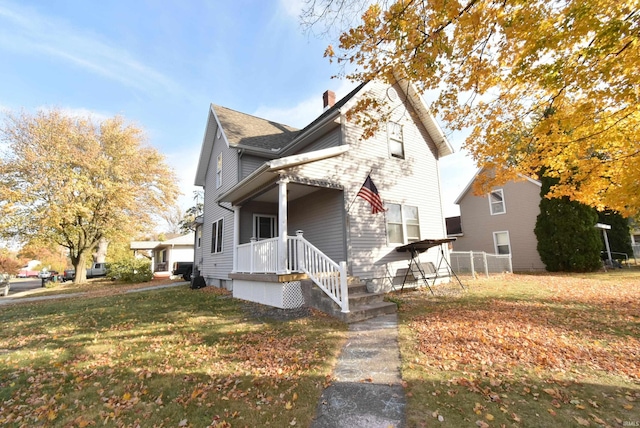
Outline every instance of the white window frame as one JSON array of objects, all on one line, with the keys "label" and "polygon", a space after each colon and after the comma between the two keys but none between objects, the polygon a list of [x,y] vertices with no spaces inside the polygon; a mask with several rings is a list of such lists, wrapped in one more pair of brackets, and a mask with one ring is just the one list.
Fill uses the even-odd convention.
[{"label": "white window frame", "polygon": [[217,155],[216,162],[216,189],[220,188],[222,185],[222,163],[223,159],[222,156],[222,152],[221,152]]},{"label": "white window frame", "polygon": [[224,220],[225,219],[221,218],[216,221],[212,223],[212,227],[211,252],[213,254],[221,254],[224,250],[223,244],[224,240]]},{"label": "white window frame", "polygon": [[[512,253],[511,251],[510,236],[508,231],[496,231],[494,232],[493,233],[493,237],[495,254],[504,255],[508,254],[511,255]],[[508,252],[506,253],[500,253],[498,248],[499,246],[497,236],[501,234],[506,234],[507,242],[507,244],[503,244],[499,245],[502,246],[506,245],[508,248]]]},{"label": "white window frame", "polygon": [[197,247],[195,248],[201,248],[202,234],[202,225],[200,225],[197,227],[196,234],[196,241]]},{"label": "white window frame", "polygon": [[269,218],[271,221],[271,238],[278,236],[278,227],[277,216],[273,215],[265,214],[253,214],[253,235],[257,240],[266,239],[271,239],[269,238],[260,238],[258,228],[258,218]]},{"label": "white window frame", "polygon": [[[391,203],[386,203],[387,213],[391,212],[392,206],[398,206],[400,210],[401,222],[391,222],[388,215],[386,215],[385,223],[387,231],[387,240],[388,244],[407,244],[411,242],[415,242],[420,240],[420,222],[419,207],[414,205]],[[389,224],[401,224],[402,242],[397,242],[391,241],[391,238],[389,234]],[[408,223],[408,219],[406,213],[407,207],[415,208],[417,213],[417,223]],[[418,236],[413,236],[409,237],[408,226],[417,226]]]},{"label": "white window frame", "polygon": [[[399,159],[405,159],[405,153],[404,138],[403,125],[397,122],[389,121],[387,124],[387,130],[388,144],[389,152],[390,156]],[[391,146],[395,144],[399,144],[401,151],[401,155],[395,154]],[[399,130],[399,135],[395,131]]]},{"label": "white window frame", "polygon": [[[504,195],[504,192],[502,188],[498,189],[496,189],[489,192],[488,197],[490,207],[490,211],[491,215],[497,215],[506,214],[506,203]],[[492,195],[495,193],[499,193],[501,198],[501,201],[502,211],[498,211],[494,210],[494,203],[492,199]]]}]

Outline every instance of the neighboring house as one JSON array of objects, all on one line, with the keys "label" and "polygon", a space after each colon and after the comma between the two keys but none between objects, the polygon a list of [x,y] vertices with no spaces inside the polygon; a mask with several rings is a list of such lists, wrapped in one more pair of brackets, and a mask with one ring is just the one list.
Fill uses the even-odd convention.
[{"label": "neighboring house", "polygon": [[460,220],[461,230],[456,231],[456,240],[453,244],[454,251],[482,251],[495,254],[511,254],[513,271],[529,271],[546,270],[544,266],[537,251],[537,240],[534,230],[539,210],[541,182],[524,176],[521,181],[511,181],[500,187],[496,187],[488,194],[476,196],[472,189],[474,182],[482,170],[479,170],[455,201],[460,207]]},{"label": "neighboring house", "polygon": [[[377,82],[369,82],[358,87],[338,102],[329,90],[323,95],[325,111],[302,130],[211,104],[194,184],[204,187],[204,213],[196,230],[195,267],[210,285],[232,289],[234,296],[278,307],[290,307],[299,303],[301,273],[307,275],[345,311],[346,273],[379,288],[389,287],[388,277],[408,264],[407,254],[394,251],[397,246],[423,239],[443,239],[446,235],[441,203],[438,160],[454,151],[413,86],[404,84],[387,85]],[[361,140],[362,128],[346,118],[346,113],[365,92],[387,102],[392,109],[391,120],[382,125],[372,138]],[[371,214],[371,205],[357,195],[368,175],[376,185],[387,212]],[[436,262],[440,253],[437,247],[422,254],[422,260]]]},{"label": "neighboring house", "polygon": [[151,260],[152,268],[155,277],[165,277],[170,276],[175,262],[194,262],[194,242],[195,236],[193,232],[185,235],[162,241],[132,241],[129,248],[134,251],[134,256],[147,258]]}]

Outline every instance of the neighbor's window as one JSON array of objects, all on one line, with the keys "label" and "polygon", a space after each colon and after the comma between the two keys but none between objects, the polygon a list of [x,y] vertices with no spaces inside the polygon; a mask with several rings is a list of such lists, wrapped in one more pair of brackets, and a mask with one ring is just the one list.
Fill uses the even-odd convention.
[{"label": "neighbor's window", "polygon": [[387,126],[388,134],[388,140],[389,148],[391,156],[397,158],[404,159],[404,155],[403,132],[402,126],[398,123],[394,122],[388,122]]},{"label": "neighbor's window", "polygon": [[217,157],[216,174],[216,188],[220,188],[222,184],[222,153],[219,153]]},{"label": "neighbor's window", "polygon": [[508,231],[503,231],[501,232],[494,232],[493,234],[494,240],[495,250],[497,254],[511,254],[510,248],[510,244],[509,235]]},{"label": "neighbor's window", "polygon": [[202,231],[202,227],[200,224],[197,228],[197,248],[200,248],[201,246]]},{"label": "neighbor's window", "polygon": [[490,207],[491,215],[502,214],[506,212],[506,210],[504,198],[503,189],[498,189],[493,191],[489,193]]},{"label": "neighbor's window", "polygon": [[420,229],[418,212],[418,208],[414,206],[386,203],[387,210],[386,215],[388,242],[396,244],[404,244],[420,240]]},{"label": "neighbor's window", "polygon": [[212,236],[211,253],[221,253],[223,249],[222,240],[223,242],[223,219],[220,219],[212,224]]}]

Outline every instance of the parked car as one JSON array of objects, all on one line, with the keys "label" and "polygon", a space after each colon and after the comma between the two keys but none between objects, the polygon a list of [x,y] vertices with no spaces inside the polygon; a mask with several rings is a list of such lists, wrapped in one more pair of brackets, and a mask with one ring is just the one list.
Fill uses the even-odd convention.
[{"label": "parked car", "polygon": [[172,274],[176,276],[182,276],[185,281],[190,281],[193,269],[193,262],[174,262],[173,267]]},{"label": "parked car", "polygon": [[[104,263],[93,263],[92,267],[86,269],[86,278],[89,279],[89,278],[102,277],[106,276],[107,270],[107,265]],[[72,280],[75,278],[75,270],[71,269],[67,269],[69,270],[65,270],[62,279],[63,281]]]},{"label": "parked car", "polygon": [[43,269],[38,275],[39,278],[42,279],[46,278],[50,278],[54,276],[58,276],[59,274],[59,272],[54,270]]},{"label": "parked car", "polygon": [[5,273],[0,273],[0,295],[5,296],[9,295],[10,285],[10,275]]}]

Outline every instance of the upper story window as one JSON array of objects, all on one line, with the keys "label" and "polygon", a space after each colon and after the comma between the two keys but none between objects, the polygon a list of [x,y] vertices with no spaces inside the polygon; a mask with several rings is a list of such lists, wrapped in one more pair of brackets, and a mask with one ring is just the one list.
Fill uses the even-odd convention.
[{"label": "upper story window", "polygon": [[220,188],[222,184],[222,153],[219,153],[217,157],[216,168],[216,188]]},{"label": "upper story window", "polygon": [[503,189],[498,189],[493,191],[489,193],[490,209],[491,215],[502,214],[506,212],[506,208],[504,198]]},{"label": "upper story window", "polygon": [[403,128],[401,124],[394,122],[387,122],[388,140],[389,148],[391,156],[397,158],[404,159]]},{"label": "upper story window", "polygon": [[419,241],[420,239],[420,229],[418,212],[418,208],[414,206],[395,204],[386,203],[387,211],[386,215],[387,225],[387,234],[389,243],[402,244]]}]

